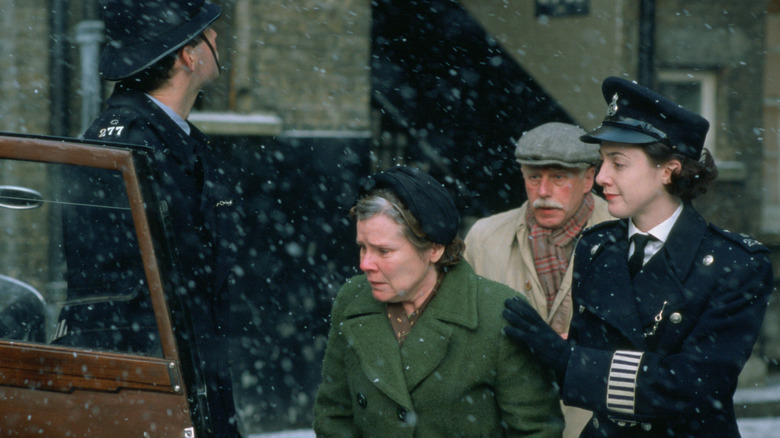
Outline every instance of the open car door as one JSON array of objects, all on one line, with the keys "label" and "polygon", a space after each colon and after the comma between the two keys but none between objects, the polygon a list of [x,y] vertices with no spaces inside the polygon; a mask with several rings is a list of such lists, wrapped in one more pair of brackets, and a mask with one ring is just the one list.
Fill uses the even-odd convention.
[{"label": "open car door", "polygon": [[[143,147],[120,147],[73,140],[0,134],[0,413],[0,429],[5,436],[68,437],[192,437],[208,435],[207,408],[198,393],[202,383],[193,364],[196,354],[187,342],[190,326],[187,313],[172,292],[175,265],[165,231],[165,205],[157,200],[151,150]],[[65,324],[64,313],[79,315],[80,325]]]}]

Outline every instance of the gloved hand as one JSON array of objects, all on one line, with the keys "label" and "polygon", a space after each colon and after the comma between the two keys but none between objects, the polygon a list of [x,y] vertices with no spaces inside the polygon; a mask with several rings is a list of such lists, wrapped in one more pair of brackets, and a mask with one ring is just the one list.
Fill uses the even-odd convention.
[{"label": "gloved hand", "polygon": [[510,325],[505,327],[504,331],[508,337],[520,344],[526,345],[540,360],[544,364],[553,368],[556,373],[558,382],[562,384],[571,352],[571,348],[568,343],[545,322],[534,308],[522,297],[516,297],[506,300],[503,315]]}]

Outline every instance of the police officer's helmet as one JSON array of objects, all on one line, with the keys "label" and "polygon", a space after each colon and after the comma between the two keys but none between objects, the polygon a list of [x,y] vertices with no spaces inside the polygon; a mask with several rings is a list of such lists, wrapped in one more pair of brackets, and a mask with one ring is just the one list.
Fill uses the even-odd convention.
[{"label": "police officer's helmet", "polygon": [[199,35],[221,15],[221,6],[202,0],[106,0],[101,4],[108,42],[102,53],[99,65],[100,74],[105,79],[115,81],[129,77],[147,68]]}]

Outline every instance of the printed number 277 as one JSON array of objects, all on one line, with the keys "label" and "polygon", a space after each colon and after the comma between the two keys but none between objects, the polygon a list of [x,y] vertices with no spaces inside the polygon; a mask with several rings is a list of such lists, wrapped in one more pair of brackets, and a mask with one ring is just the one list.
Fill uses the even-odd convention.
[{"label": "printed number 277", "polygon": [[124,126],[117,126],[113,127],[103,128],[99,130],[99,138],[101,138],[107,136],[120,136],[122,131],[124,128]]}]

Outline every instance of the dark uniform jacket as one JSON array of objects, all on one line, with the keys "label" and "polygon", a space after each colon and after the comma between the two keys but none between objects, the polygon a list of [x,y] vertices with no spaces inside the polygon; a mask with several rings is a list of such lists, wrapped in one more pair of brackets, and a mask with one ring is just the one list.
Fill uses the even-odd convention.
[{"label": "dark uniform jacket", "polygon": [[[228,334],[229,310],[228,289],[229,277],[236,261],[236,245],[240,236],[239,224],[240,200],[218,165],[205,135],[190,124],[191,134],[187,135],[164,111],[142,92],[114,91],[107,103],[108,107],[96,119],[84,134],[85,139],[147,145],[153,147],[163,196],[162,208],[173,236],[175,251],[184,277],[178,286],[186,293],[203,370],[208,386],[207,390],[211,415],[223,430],[216,431],[218,436],[236,436],[235,426],[228,426],[228,421],[235,413],[228,364]],[[90,226],[107,221],[89,215],[106,213],[80,211],[77,218],[71,217],[63,226],[69,269],[69,302],[78,303],[90,294],[101,293],[93,287],[80,287],[85,278],[97,278],[111,290],[134,290],[134,284],[121,284],[141,277],[137,247],[131,242],[111,242],[98,229],[90,232],[84,221],[90,222]],[[75,341],[66,342],[66,335],[60,342],[128,351],[153,352],[153,348],[143,343],[158,345],[159,341],[152,334],[157,331],[148,298],[142,290],[126,300],[117,299],[105,305],[75,305],[64,308],[60,320]],[[94,252],[94,248],[110,248],[93,259],[81,257]],[[73,265],[81,264],[89,272],[88,276],[79,275]],[[119,335],[112,336],[110,329],[99,333],[89,333],[96,328],[114,328]],[[128,217],[114,217],[120,221],[129,221]],[[102,184],[97,177],[94,183]]]},{"label": "dark uniform jacket", "polygon": [[518,293],[506,286],[477,276],[467,262],[461,261],[446,274],[437,292],[400,348],[388,318],[385,304],[375,300],[364,274],[353,278],[342,287],[333,306],[332,323],[323,365],[323,380],[316,399],[314,429],[318,437],[419,437],[423,438],[480,437],[560,437],[563,425],[558,396],[551,376],[528,350],[513,343],[501,332],[506,322],[496,310]]},{"label": "dark uniform jacket", "polygon": [[574,315],[570,337],[575,345],[565,376],[561,395],[565,403],[593,410],[595,416],[583,432],[584,437],[739,437],[732,400],[739,374],[758,336],[772,286],[773,277],[767,249],[749,236],[728,232],[706,223],[690,204],[686,204],[662,249],[650,259],[632,281],[627,269],[627,220],[606,222],[585,231],[576,249],[574,261]]}]

